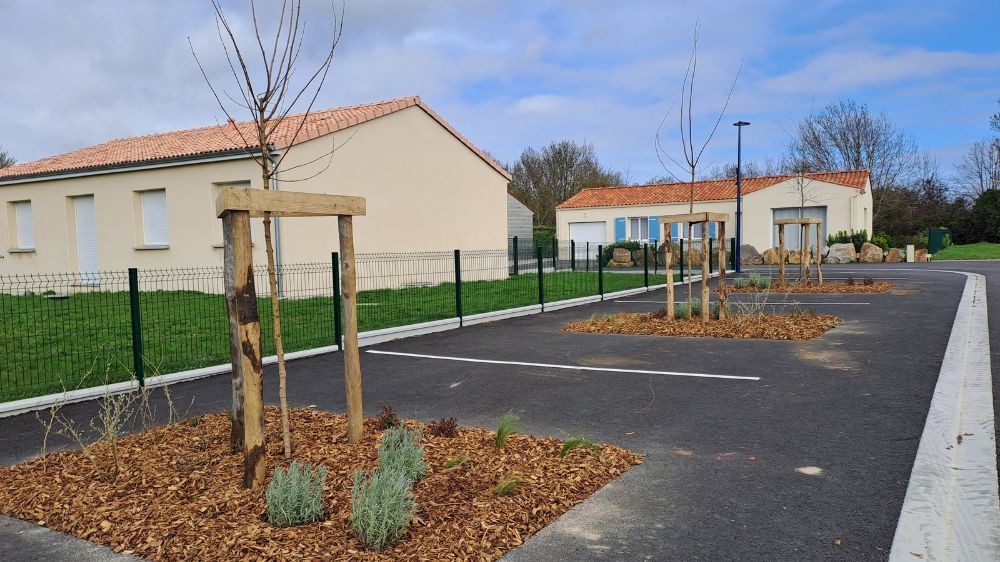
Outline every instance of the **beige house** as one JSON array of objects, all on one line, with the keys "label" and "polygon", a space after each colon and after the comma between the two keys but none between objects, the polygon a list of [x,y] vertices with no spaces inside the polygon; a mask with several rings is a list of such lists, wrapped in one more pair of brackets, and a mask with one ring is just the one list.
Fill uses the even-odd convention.
[{"label": "beige house", "polygon": [[[260,171],[239,140],[242,133],[249,139],[253,123],[232,123],[225,125],[121,139],[0,170],[0,274],[38,273],[216,266],[222,265],[222,227],[214,212],[214,198],[221,186],[262,187]],[[276,132],[269,154],[274,161],[287,152],[272,188],[282,190],[364,196],[367,200],[367,216],[354,220],[357,252],[384,252],[506,248],[509,173],[470,142],[416,97],[311,112],[296,137],[303,116],[290,117]],[[329,262],[330,252],[338,250],[336,218],[275,219],[276,254],[280,263]],[[265,263],[262,222],[254,219],[255,263]]]},{"label": "beige house", "polygon": [[[803,216],[823,219],[823,243],[828,233],[865,230],[872,234],[872,197],[868,170],[747,178],[742,179],[743,243],[752,245],[760,251],[777,245],[777,232],[773,220]],[[562,240],[575,240],[579,249],[580,243],[603,244],[626,240],[648,241],[664,239],[658,218],[663,215],[688,213],[691,183],[672,183],[585,189],[556,207],[557,237]],[[726,226],[727,237],[735,236],[736,194],[736,179],[695,182],[695,212],[725,212],[731,217]],[[799,234],[795,228],[786,229],[786,245],[791,248],[799,248]],[[674,223],[671,236],[674,240],[686,236],[684,227]],[[699,241],[706,235],[716,238],[714,224],[711,232],[703,233],[696,228],[694,238]]]}]

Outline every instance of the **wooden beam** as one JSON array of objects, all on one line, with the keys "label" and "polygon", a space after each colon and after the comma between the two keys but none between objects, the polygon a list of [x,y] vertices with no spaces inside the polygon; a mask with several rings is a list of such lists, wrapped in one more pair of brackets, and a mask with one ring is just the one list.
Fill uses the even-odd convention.
[{"label": "wooden beam", "polygon": [[221,217],[225,211],[247,211],[252,218],[264,217],[268,212],[273,217],[345,216],[362,216],[366,214],[366,200],[362,197],[269,190],[223,187],[215,201],[216,214]]},{"label": "wooden beam", "polygon": [[729,215],[724,213],[706,212],[691,213],[674,215],[665,215],[660,217],[660,223],[696,223],[712,221],[723,222],[728,220]]},{"label": "wooden beam", "polygon": [[777,221],[775,221],[778,227],[779,248],[778,249],[779,271],[779,284],[785,284],[785,254],[784,231],[785,224]]},{"label": "wooden beam", "polygon": [[800,282],[809,283],[810,270],[809,269],[809,255],[811,228],[808,223],[802,223],[799,228],[800,232],[799,241],[800,239]]},{"label": "wooden beam", "polygon": [[254,280],[249,215],[248,211],[228,211],[223,214],[225,289],[230,328],[233,404],[232,442],[242,448],[244,459],[244,472],[243,487],[257,489],[265,484],[264,414],[260,325]]},{"label": "wooden beam", "polygon": [[727,313],[726,309],[727,301],[726,270],[726,241],[725,221],[718,222],[719,240],[718,256],[719,270],[718,292],[719,296],[719,319],[722,320],[726,319]]},{"label": "wooden beam", "polygon": [[664,230],[665,250],[666,272],[666,292],[667,296],[666,309],[666,317],[668,321],[674,321],[674,311],[675,303],[674,284],[672,262],[672,235],[671,237],[672,223],[663,223]]},{"label": "wooden beam", "polygon": [[816,259],[818,284],[822,286],[823,282],[822,267],[821,267],[823,259],[822,246],[824,242],[821,236],[822,228],[822,224],[816,224],[817,238],[817,254]]},{"label": "wooden beam", "polygon": [[820,223],[822,219],[812,218],[791,218],[787,219],[776,219],[772,222],[776,225],[815,224]]},{"label": "wooden beam", "polygon": [[702,246],[702,268],[701,291],[701,319],[703,324],[708,323],[710,316],[710,290],[709,286],[710,270],[710,251],[708,245],[708,240],[707,233],[703,231]]},{"label": "wooden beam", "polygon": [[343,346],[345,369],[345,390],[347,407],[349,443],[359,443],[363,435],[362,388],[359,350],[356,295],[357,291],[352,216],[338,216],[338,227],[342,269],[341,280],[342,284]]}]

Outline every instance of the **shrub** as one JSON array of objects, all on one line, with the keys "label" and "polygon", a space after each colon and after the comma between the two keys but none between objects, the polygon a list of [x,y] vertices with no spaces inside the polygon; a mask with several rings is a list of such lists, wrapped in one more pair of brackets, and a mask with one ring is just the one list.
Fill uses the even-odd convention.
[{"label": "shrub", "polygon": [[293,461],[287,470],[279,467],[269,483],[266,492],[267,518],[270,523],[278,527],[288,527],[317,521],[322,519],[324,512],[323,490],[327,473],[326,467]]},{"label": "shrub", "polygon": [[516,433],[519,427],[520,419],[517,415],[512,412],[508,412],[501,417],[496,433],[495,442],[495,447],[499,449],[504,447],[510,435]]},{"label": "shrub", "polygon": [[751,286],[751,280],[746,277],[742,277],[733,279],[733,288],[746,288]]},{"label": "shrub", "polygon": [[427,432],[432,435],[440,437],[452,438],[457,436],[458,431],[457,418],[451,417],[449,418],[442,418],[438,420],[429,422],[427,425]]},{"label": "shrub", "polygon": [[458,455],[449,459],[444,463],[443,468],[448,469],[467,463],[470,459],[467,455],[461,454],[463,455]]},{"label": "shrub", "polygon": [[856,232],[839,231],[834,234],[829,234],[827,240],[827,245],[829,246],[840,243],[852,243],[856,249],[854,250],[859,252],[863,243],[868,240],[868,235],[867,230],[863,229]]},{"label": "shrub", "polygon": [[423,447],[419,444],[422,433],[418,430],[412,430],[402,427],[393,427],[384,432],[378,451],[378,456],[381,470],[398,472],[413,483],[426,474],[427,470],[426,464],[423,458]]},{"label": "shrub", "polygon": [[761,289],[770,289],[772,282],[772,277],[754,273],[749,274],[749,284],[754,287]]},{"label": "shrub", "polygon": [[847,285],[852,286],[855,284],[855,280],[854,280],[853,276],[848,276],[848,277],[845,282]]},{"label": "shrub", "polygon": [[399,472],[379,468],[366,477],[361,471],[355,473],[352,491],[350,523],[353,531],[364,544],[373,549],[380,550],[393,544],[402,536],[413,517],[416,507],[410,488],[412,482]]},{"label": "shrub", "polygon": [[977,197],[972,208],[971,215],[977,234],[981,241],[994,242],[1000,242],[1000,190],[988,189]]},{"label": "shrub", "polygon": [[563,458],[571,450],[578,447],[593,450],[599,449],[599,447],[586,438],[581,436],[580,436],[569,439],[564,442],[558,457]]},{"label": "shrub", "polygon": [[505,476],[494,489],[494,494],[499,497],[502,497],[512,495],[523,481],[524,480],[516,476]]},{"label": "shrub", "polygon": [[698,298],[694,298],[685,303],[675,303],[675,311],[674,313],[676,318],[688,318],[701,315],[701,300]]},{"label": "shrub", "polygon": [[[710,314],[711,318],[715,319],[719,319],[720,306],[720,302],[710,302]],[[727,302],[726,309],[728,315],[732,315],[733,311],[733,302]]]},{"label": "shrub", "polygon": [[388,404],[383,404],[380,413],[375,419],[375,425],[378,430],[382,431],[402,425],[392,406]]},{"label": "shrub", "polygon": [[882,234],[877,234],[871,237],[871,243],[875,245],[880,247],[884,251],[888,251],[889,247],[889,240],[887,236]]}]

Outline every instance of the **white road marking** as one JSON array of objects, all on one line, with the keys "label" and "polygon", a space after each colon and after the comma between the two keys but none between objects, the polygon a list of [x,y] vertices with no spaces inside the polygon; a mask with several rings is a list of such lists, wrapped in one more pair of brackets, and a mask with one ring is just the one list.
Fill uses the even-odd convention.
[{"label": "white road marking", "polygon": [[[872,303],[862,302],[810,302],[790,301],[788,302],[765,302],[761,304],[776,306],[807,305],[869,305]],[[614,303],[641,303],[664,304],[663,300],[615,300]],[[730,300],[730,304],[756,304],[752,301],[746,301]],[[675,301],[675,304],[687,304],[687,301]]]},{"label": "white road marking", "polygon": [[818,467],[812,466],[796,467],[795,471],[802,474],[814,476],[819,476],[823,474],[823,469]]},{"label": "white road marking", "polygon": [[477,363],[507,365],[511,365],[586,371],[613,372],[678,376],[700,378],[709,378],[739,380],[759,381],[760,377],[677,372],[671,371],[661,371],[630,369],[622,369],[539,363],[482,359],[433,355],[374,350],[366,350],[367,353],[407,357]]}]

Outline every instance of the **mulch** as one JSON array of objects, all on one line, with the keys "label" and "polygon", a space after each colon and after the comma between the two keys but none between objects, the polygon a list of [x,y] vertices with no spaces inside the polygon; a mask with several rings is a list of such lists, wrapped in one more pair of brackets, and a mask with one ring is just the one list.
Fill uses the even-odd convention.
[{"label": "mulch", "polygon": [[[428,474],[413,488],[418,511],[401,543],[380,552],[369,551],[353,536],[349,522],[351,488],[354,471],[376,469],[379,433],[367,419],[365,440],[358,444],[348,444],[346,417],[311,409],[292,409],[293,455],[299,461],[324,464],[329,471],[326,488],[326,521],[281,529],[266,523],[264,491],[242,489],[242,455],[230,453],[228,414],[203,415],[195,426],[185,421],[119,439],[121,472],[113,480],[108,444],[102,441],[83,450],[49,454],[20,465],[0,469],[0,512],[152,560],[332,559],[343,560],[495,560],[643,459],[640,455],[608,444],[595,451],[576,447],[560,460],[560,440],[515,434],[503,450],[494,449],[494,432],[479,428],[461,428],[455,438],[424,436]],[[266,409],[266,435],[270,477],[277,463],[283,465],[278,409]],[[512,496],[496,497],[492,490],[502,478],[513,475],[525,481]],[[446,460],[466,454],[471,461],[450,469],[442,468]],[[419,422],[405,422],[409,427],[423,427]]]},{"label": "mulch", "polygon": [[678,318],[668,322],[663,311],[655,313],[618,313],[576,322],[563,326],[560,331],[567,332],[666,336],[712,337],[721,338],[790,340],[809,340],[817,338],[842,321],[836,316],[815,314],[810,312],[782,315],[760,314],[733,314],[722,320],[711,319],[706,325],[702,323],[700,317],[690,318]]},{"label": "mulch", "polygon": [[844,281],[826,281],[821,285],[814,282],[809,284],[796,282],[783,284],[773,283],[770,288],[764,289],[750,286],[741,288],[728,287],[728,292],[733,293],[810,293],[814,294],[861,293],[885,293],[895,288],[895,284],[891,282],[876,282],[869,285],[863,284],[862,280],[856,280],[855,284],[848,284]]}]

